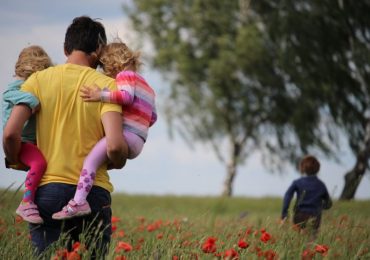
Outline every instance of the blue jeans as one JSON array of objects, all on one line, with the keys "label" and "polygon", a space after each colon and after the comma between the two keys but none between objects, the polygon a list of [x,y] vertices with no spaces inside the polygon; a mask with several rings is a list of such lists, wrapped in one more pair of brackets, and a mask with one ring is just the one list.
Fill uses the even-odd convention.
[{"label": "blue jeans", "polygon": [[[112,234],[111,225],[111,218],[112,214],[111,207],[111,197],[109,191],[97,186],[93,186],[87,198],[91,208],[92,214],[82,217],[78,217],[62,221],[52,219],[52,214],[61,210],[74,196],[76,189],[76,185],[72,185],[59,183],[51,183],[42,186],[37,189],[35,201],[38,207],[40,214],[44,221],[42,225],[29,224],[32,243],[36,248],[38,254],[42,253],[49,245],[58,240],[62,233],[68,232],[68,243],[69,251],[73,242],[79,241],[79,234],[87,234],[85,242],[89,248],[89,238],[92,244],[91,249],[99,254],[103,254],[107,252]],[[99,232],[97,237],[95,232]],[[92,237],[95,241],[91,241]]]}]

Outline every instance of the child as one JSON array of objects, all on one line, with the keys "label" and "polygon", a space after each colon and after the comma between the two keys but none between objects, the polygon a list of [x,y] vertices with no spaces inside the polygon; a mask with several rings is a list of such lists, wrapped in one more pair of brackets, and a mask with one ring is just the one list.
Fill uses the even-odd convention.
[{"label": "child", "polygon": [[300,163],[299,168],[302,175],[306,175],[294,181],[288,189],[285,194],[283,202],[282,217],[283,222],[287,217],[289,205],[295,192],[297,194],[297,198],[294,210],[293,223],[297,225],[301,228],[305,228],[308,223],[312,223],[313,234],[315,237],[320,226],[322,210],[331,208],[332,203],[326,187],[322,181],[318,179],[317,174],[320,169],[320,163],[314,156],[308,155],[303,158]]},{"label": "child", "polygon": [[[36,204],[34,202],[35,193],[42,176],[46,170],[47,164],[41,152],[36,145],[36,120],[34,115],[26,123],[22,132],[22,142],[19,157],[20,162],[29,168],[25,182],[25,189],[22,200],[16,211],[17,214],[30,223],[39,224],[44,223],[39,214]],[[3,126],[4,128],[10,116],[12,110],[15,105],[23,104],[28,105],[33,113],[37,110],[40,102],[32,95],[28,93],[20,91],[21,84],[33,73],[47,68],[52,66],[51,59],[43,49],[39,46],[34,46],[25,47],[19,55],[18,59],[15,66],[15,75],[17,79],[9,85],[7,90],[3,94]],[[6,167],[17,169],[21,169],[17,165],[9,166],[6,160]]]},{"label": "child", "polygon": [[[156,122],[157,118],[155,107],[155,94],[153,90],[144,79],[136,72],[141,64],[139,61],[139,53],[131,51],[123,42],[114,42],[104,47],[100,59],[105,74],[116,79],[116,83],[119,90],[111,92],[105,89],[100,89],[97,85],[92,88],[86,87],[81,89],[81,97],[86,101],[97,101],[121,104],[123,112],[123,136],[128,146],[128,159],[134,159],[139,155],[147,138],[149,128]],[[99,166],[107,159],[106,154],[106,141],[104,137],[95,146],[85,160],[74,198],[59,212],[53,214],[52,218],[60,220],[88,214],[91,212],[89,204],[86,199],[94,181],[96,172]]]}]

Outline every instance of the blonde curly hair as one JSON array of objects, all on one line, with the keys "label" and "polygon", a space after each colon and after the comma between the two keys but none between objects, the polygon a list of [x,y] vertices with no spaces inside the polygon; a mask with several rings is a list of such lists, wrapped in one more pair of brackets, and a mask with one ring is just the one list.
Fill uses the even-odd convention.
[{"label": "blonde curly hair", "polygon": [[32,45],[23,49],[20,53],[17,61],[15,65],[15,75],[20,78],[27,79],[33,72],[40,71],[49,67],[53,65],[51,60],[47,53],[46,53],[42,47],[36,45]]},{"label": "blonde curly hair", "polygon": [[138,71],[142,64],[139,59],[140,55],[140,52],[136,52],[131,50],[126,44],[119,40],[106,45],[103,49],[100,56],[100,60],[105,75],[110,77],[115,78],[117,74],[121,71],[126,70]]}]

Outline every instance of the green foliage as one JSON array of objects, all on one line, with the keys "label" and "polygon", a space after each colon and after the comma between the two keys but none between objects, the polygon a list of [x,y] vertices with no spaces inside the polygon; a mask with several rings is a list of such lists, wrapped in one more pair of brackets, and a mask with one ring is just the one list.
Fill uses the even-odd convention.
[{"label": "green foliage", "polygon": [[[366,259],[370,257],[369,248],[370,240],[369,227],[370,201],[335,202],[333,208],[325,212],[323,216],[321,229],[318,238],[309,244],[309,235],[304,232],[300,233],[294,230],[290,223],[278,224],[281,207],[281,199],[275,198],[254,199],[250,198],[184,197],[166,196],[147,196],[114,194],[112,200],[114,232],[110,249],[107,260],[122,256],[132,259],[170,259],[174,256],[184,259],[215,259],[214,254],[208,254],[202,251],[202,246],[208,237],[216,237],[216,252],[223,256],[226,251],[232,248],[238,253],[241,259],[259,259],[258,252],[265,254],[272,251],[281,259],[299,259],[306,248],[313,248],[317,245],[328,245],[327,259]],[[1,194],[0,233],[1,259],[38,259],[32,252],[32,247],[28,238],[27,224],[14,220],[15,201],[20,201],[20,196],[14,197],[14,192],[8,192]],[[65,241],[63,237],[51,247],[40,259],[61,259],[65,248]],[[82,259],[90,259],[90,252],[81,248],[77,251]],[[272,239],[264,243],[261,239],[261,234],[266,231],[271,235]],[[243,239],[250,245],[244,249],[238,247],[239,239]],[[127,251],[118,246],[123,242],[128,244],[133,248]],[[315,259],[322,259],[321,254],[316,252]],[[69,255],[70,259],[77,259]]]},{"label": "green foliage", "polygon": [[[148,35],[154,45],[155,51],[153,66],[167,76],[171,83],[164,106],[171,129],[175,129],[187,140],[202,142],[212,147],[220,160],[228,166],[228,176],[235,176],[237,167],[254,151],[260,151],[268,156],[272,152],[280,159],[290,158],[292,161],[311,148],[318,148],[326,153],[330,151],[328,145],[321,141],[322,134],[317,128],[319,120],[319,107],[314,100],[303,97],[302,91],[288,80],[284,70],[278,64],[285,55],[268,32],[259,13],[255,12],[253,5],[247,10],[244,1],[194,1],[177,2],[167,0],[157,1],[147,1],[139,0],[124,8],[132,20],[135,28],[144,35]],[[229,177],[231,183],[234,177]]]}]

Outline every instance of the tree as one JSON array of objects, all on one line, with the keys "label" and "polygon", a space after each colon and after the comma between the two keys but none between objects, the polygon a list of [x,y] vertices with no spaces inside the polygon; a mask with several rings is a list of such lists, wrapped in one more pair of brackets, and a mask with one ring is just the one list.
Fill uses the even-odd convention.
[{"label": "tree", "polygon": [[281,59],[278,67],[287,74],[292,84],[296,85],[308,99],[317,99],[321,110],[332,117],[336,125],[344,131],[352,151],[356,158],[356,162],[352,170],[345,175],[345,184],[340,199],[352,199],[359,184],[368,167],[368,163],[370,155],[370,120],[369,116],[370,88],[370,69],[369,65],[370,55],[370,1],[339,1],[335,0],[325,1],[316,0],[312,1],[305,0],[293,1],[262,0],[256,2],[255,9],[266,28],[275,46],[280,46]]},{"label": "tree", "polygon": [[278,158],[288,158],[292,160],[312,147],[317,147],[325,152],[329,152],[328,146],[317,137],[323,135],[316,127],[320,119],[320,113],[314,100],[308,101],[301,95],[295,92],[295,86],[287,84],[285,74],[276,69],[275,62],[278,58],[276,48],[265,33],[254,13],[247,14],[247,1],[218,1],[208,0],[178,1],[162,0],[150,1],[138,0],[124,8],[132,20],[136,30],[150,36],[156,52],[153,61],[153,66],[169,77],[171,85],[166,102],[166,116],[172,129],[176,129],[189,142],[201,142],[211,145],[218,158],[226,167],[227,175],[222,195],[230,196],[232,192],[232,184],[237,172],[237,168],[252,152],[259,151],[269,155],[274,151]]}]

